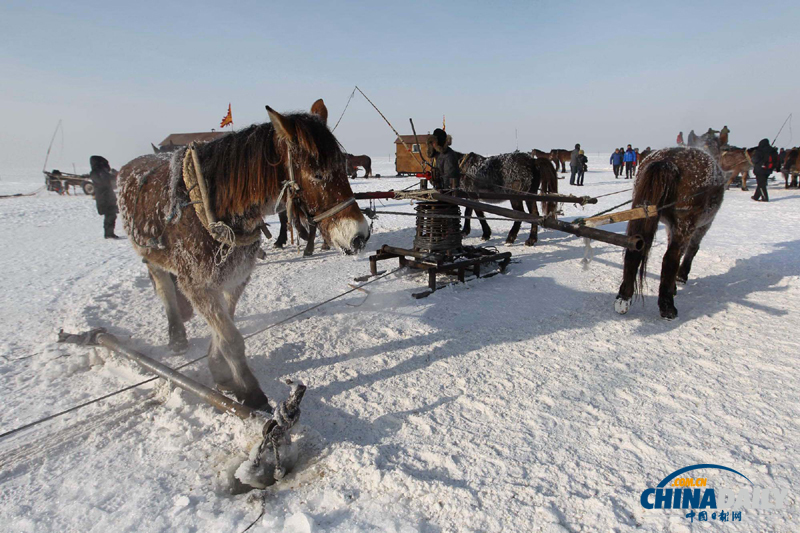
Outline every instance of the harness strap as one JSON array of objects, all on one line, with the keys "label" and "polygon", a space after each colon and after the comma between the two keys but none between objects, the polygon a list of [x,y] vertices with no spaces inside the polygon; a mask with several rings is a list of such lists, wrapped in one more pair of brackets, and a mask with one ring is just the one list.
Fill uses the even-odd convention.
[{"label": "harness strap", "polygon": [[217,219],[213,211],[207,185],[203,175],[194,142],[188,148],[183,160],[183,179],[199,220],[213,238],[222,245],[218,253],[217,264],[224,263],[234,246],[245,246],[250,245],[260,240],[261,230],[260,225],[250,232],[245,234],[236,234],[228,224]]},{"label": "harness strap", "polygon": [[[275,203],[275,210],[277,213],[285,194],[286,198],[286,211],[288,220],[292,220],[292,212],[294,205],[294,197],[300,192],[300,188],[295,179],[294,168],[292,161],[292,153],[290,148],[288,154],[289,178],[283,185]],[[353,197],[339,203],[317,215],[311,217],[302,205],[299,207],[312,224],[317,224],[323,220],[337,214],[356,202],[355,198]]]},{"label": "harness strap", "polygon": [[356,204],[356,199],[352,197],[344,201],[327,210],[322,213],[315,216],[312,220],[314,223],[318,223],[324,219],[332,216],[342,211],[351,205]]}]

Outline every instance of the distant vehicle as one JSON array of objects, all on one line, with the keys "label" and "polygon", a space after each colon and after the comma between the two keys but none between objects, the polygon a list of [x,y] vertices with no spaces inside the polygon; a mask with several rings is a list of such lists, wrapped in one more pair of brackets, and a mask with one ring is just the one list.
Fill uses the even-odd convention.
[{"label": "distant vehicle", "polygon": [[70,186],[76,187],[80,187],[86,195],[93,196],[94,192],[94,186],[88,175],[81,175],[69,173],[63,173],[57,169],[52,171],[44,171],[46,188],[49,191],[56,192],[60,194],[68,193]]}]

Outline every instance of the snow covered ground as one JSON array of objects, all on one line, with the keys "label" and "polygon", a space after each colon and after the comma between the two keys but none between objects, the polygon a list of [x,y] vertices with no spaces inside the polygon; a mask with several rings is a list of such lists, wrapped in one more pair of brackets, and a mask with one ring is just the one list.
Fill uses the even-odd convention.
[{"label": "snow covered ground", "polygon": [[[652,258],[646,299],[621,317],[612,306],[621,277],[621,250],[596,242],[594,262],[583,269],[584,242],[572,236],[544,230],[536,248],[523,247],[523,227],[507,274],[446,288],[421,301],[410,297],[426,283],[420,275],[391,276],[368,286],[369,296],[357,292],[247,341],[250,363],[270,398],[281,399],[287,394],[284,378],[302,379],[309,387],[297,433],[304,454],[296,472],[264,493],[264,517],[250,531],[689,531],[691,524],[680,510],[643,510],[640,493],[680,467],[703,463],[721,464],[742,472],[757,486],[789,489],[785,510],[745,510],[741,521],[718,526],[734,531],[798,531],[800,413],[798,375],[800,316],[800,192],[782,190],[782,180],[771,184],[769,204],[751,202],[749,193],[731,190],[693,265],[692,280],[677,295],[678,320],[660,320],[654,296],[666,234],[660,231]],[[256,428],[220,414],[159,380],[0,441],[0,529],[8,531],[242,531],[262,509],[262,494],[229,495],[228,474],[259,436]],[[166,320],[142,265],[126,241],[103,241],[101,219],[86,196],[61,197],[43,192],[31,198],[0,199],[0,398],[0,433],[144,379],[148,374],[105,350],[54,344],[59,327],[73,332],[101,326],[172,367],[204,354],[210,333],[199,317],[189,322],[190,350],[178,356],[167,351]],[[238,325],[247,334],[347,289],[354,277],[368,273],[368,259],[321,251],[306,259],[296,249],[274,250],[266,243],[267,260],[258,267],[238,309]],[[561,192],[599,195],[630,188],[631,182],[612,178],[607,155],[592,156],[583,189],[559,182]],[[385,215],[376,220],[368,252],[387,244],[411,246],[413,218]],[[0,194],[32,191],[42,184],[40,171],[0,171]],[[586,216],[624,201],[629,192],[602,198],[597,206],[565,207],[565,216]],[[407,187],[414,179],[385,178],[353,181],[356,191]],[[502,247],[510,223],[492,221],[492,245]],[[185,370],[190,376],[212,383],[204,362]],[[394,174],[390,158],[376,159],[375,173]],[[384,209],[412,211],[408,202],[384,201]],[[710,484],[719,487],[734,481],[709,472]],[[475,226],[468,244],[480,244]]]}]

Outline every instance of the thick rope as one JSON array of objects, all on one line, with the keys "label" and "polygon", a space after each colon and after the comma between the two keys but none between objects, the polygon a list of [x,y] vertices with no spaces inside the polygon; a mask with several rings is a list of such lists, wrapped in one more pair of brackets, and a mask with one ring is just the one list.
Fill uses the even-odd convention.
[{"label": "thick rope", "polygon": [[229,225],[217,219],[211,206],[211,201],[207,185],[203,175],[194,143],[192,143],[187,150],[183,162],[183,179],[199,220],[209,233],[220,245],[214,253],[214,261],[216,266],[224,264],[236,246],[247,246],[259,241],[261,234],[260,226],[247,234],[237,235]]}]

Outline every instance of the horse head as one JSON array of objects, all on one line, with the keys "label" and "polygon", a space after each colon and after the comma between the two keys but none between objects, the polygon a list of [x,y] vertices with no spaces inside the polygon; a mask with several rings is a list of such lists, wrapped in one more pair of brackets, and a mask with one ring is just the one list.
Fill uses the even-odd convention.
[{"label": "horse head", "polygon": [[283,159],[289,179],[285,190],[290,191],[287,201],[291,201],[305,217],[317,225],[328,243],[349,254],[362,250],[370,236],[369,225],[356,204],[348,179],[344,155],[336,139],[326,124],[328,112],[323,101],[319,99],[312,105],[311,114],[282,115],[268,106],[267,110],[277,138],[283,143],[286,155]]}]

